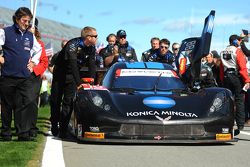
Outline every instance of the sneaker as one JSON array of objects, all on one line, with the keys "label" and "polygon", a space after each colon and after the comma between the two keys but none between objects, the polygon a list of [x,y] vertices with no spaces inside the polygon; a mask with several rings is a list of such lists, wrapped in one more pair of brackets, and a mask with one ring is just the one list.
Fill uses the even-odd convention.
[{"label": "sneaker", "polygon": [[11,141],[12,140],[12,136],[2,136],[4,142],[5,141]]},{"label": "sneaker", "polygon": [[52,125],[51,130],[53,136],[57,136],[59,132],[58,126],[56,125]]},{"label": "sneaker", "polygon": [[236,136],[240,134],[240,130],[239,129],[235,129],[234,132],[234,136]]},{"label": "sneaker", "polygon": [[30,137],[35,138],[37,137],[37,131],[30,131],[29,133]]},{"label": "sneaker", "polygon": [[250,126],[250,119],[249,119],[245,122],[245,126]]},{"label": "sneaker", "polygon": [[23,134],[19,134],[18,137],[18,141],[33,141],[36,139],[32,137],[31,138],[30,133],[21,133]]},{"label": "sneaker", "polygon": [[238,128],[240,131],[244,129],[244,125],[238,125]]},{"label": "sneaker", "polygon": [[67,138],[67,133],[63,132],[60,132],[59,134],[59,138],[63,139]]},{"label": "sneaker", "polygon": [[18,137],[18,141],[34,141],[35,139],[29,136],[28,137],[20,136]]}]

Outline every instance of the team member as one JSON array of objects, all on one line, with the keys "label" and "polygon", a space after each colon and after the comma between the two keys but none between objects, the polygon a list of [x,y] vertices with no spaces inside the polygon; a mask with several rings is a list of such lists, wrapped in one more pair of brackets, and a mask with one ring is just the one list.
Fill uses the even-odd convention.
[{"label": "team member", "polygon": [[[61,50],[59,51],[52,56],[49,63],[48,68],[48,69],[52,74],[53,72],[54,65],[59,54]],[[62,40],[61,43],[61,49],[65,46],[68,41],[69,40]]]},{"label": "team member", "polygon": [[148,62],[149,57],[156,53],[158,51],[159,47],[160,39],[158,37],[155,37],[151,38],[150,42],[151,46],[151,49],[148,50],[142,53],[141,61],[146,62]]},{"label": "team member", "polygon": [[180,44],[175,42],[175,43],[172,44],[172,51],[174,56],[177,57],[180,47]]},{"label": "team member", "polygon": [[241,37],[240,37],[236,35],[231,35],[229,39],[229,41],[230,45],[221,53],[221,59],[223,64],[224,76],[224,86],[232,91],[233,94],[235,98],[236,108],[236,123],[240,131],[244,128],[245,117],[244,104],[244,92],[242,89],[244,88],[245,90],[249,89],[250,83],[250,79],[247,72],[246,62],[246,58],[242,51],[239,47],[240,45]]},{"label": "team member", "polygon": [[32,33],[28,29],[30,25],[30,21],[33,17],[31,11],[25,7],[21,7],[17,9],[13,17],[13,25],[0,30],[0,45],[2,45],[4,62],[1,68],[0,91],[1,96],[2,100],[1,109],[2,126],[2,130],[1,134],[4,140],[11,140],[12,138],[11,129],[12,111],[14,111],[14,118],[16,131],[18,136],[18,140],[22,141],[30,140],[30,123],[32,115],[32,111],[29,110],[28,107],[32,100],[32,93],[30,90],[31,85],[30,76],[31,72],[29,71],[28,64],[31,60],[36,65],[39,61],[41,53],[41,47]]},{"label": "team member", "polygon": [[[62,50],[59,54],[54,67],[53,72],[53,76],[51,94],[51,118],[50,118],[52,126],[51,130],[53,135],[56,136],[60,130],[60,137],[65,138],[66,136],[67,128],[72,110],[73,100],[74,95],[77,88],[80,88],[81,82],[80,77],[88,77],[95,78],[96,74],[96,68],[95,45],[97,41],[97,33],[95,28],[87,26],[82,29],[81,33],[81,37],[76,38],[69,40]],[[80,73],[80,68],[85,66],[89,69],[87,73]],[[58,121],[60,125],[60,129],[58,129]],[[62,108],[60,112],[61,105],[62,101]]]},{"label": "team member", "polygon": [[119,55],[117,60],[118,62],[121,61],[132,62],[136,62],[138,61],[137,58],[135,50],[130,44],[129,46],[129,43],[126,38],[127,36],[125,31],[124,30],[121,30],[117,31],[117,43],[116,43],[119,49],[118,50]]},{"label": "team member", "polygon": [[170,50],[169,51],[170,42],[169,40],[164,38],[160,40],[160,47],[158,51],[156,53],[149,57],[149,61],[156,62],[166,63],[173,66],[174,68],[176,67],[174,61],[174,56]]}]

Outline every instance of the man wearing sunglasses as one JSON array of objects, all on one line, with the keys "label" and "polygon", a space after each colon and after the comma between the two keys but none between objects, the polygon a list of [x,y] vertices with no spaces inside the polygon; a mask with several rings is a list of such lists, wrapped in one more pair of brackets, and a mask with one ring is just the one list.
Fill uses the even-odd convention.
[{"label": "man wearing sunglasses", "polygon": [[25,141],[30,140],[30,130],[29,121],[33,111],[28,110],[28,105],[33,99],[32,93],[30,89],[32,85],[29,79],[32,74],[28,68],[28,63],[33,62],[36,66],[38,63],[41,55],[42,49],[40,44],[39,44],[34,36],[28,29],[30,25],[30,22],[33,16],[31,12],[28,8],[24,7],[19,7],[16,11],[12,18],[14,24],[10,26],[0,29],[0,45],[2,45],[3,52],[0,83],[0,92],[2,100],[1,110],[2,126],[1,136],[2,136],[4,141],[8,141],[12,140],[11,127],[12,115],[12,111],[14,111],[15,128],[16,128],[18,139],[20,141]]},{"label": "man wearing sunglasses", "polygon": [[175,57],[177,56],[179,51],[180,45],[180,44],[175,42],[175,43],[172,44],[172,51]]},{"label": "man wearing sunglasses", "polygon": [[119,30],[117,33],[117,41],[116,45],[118,46],[118,51],[119,55],[117,60],[118,62],[121,61],[132,62],[136,62],[138,61],[137,58],[135,50],[132,46],[131,47],[126,39],[127,36],[125,31],[123,30]]},{"label": "man wearing sunglasses", "polygon": [[157,52],[151,56],[149,57],[149,61],[153,62],[157,62],[166,63],[173,66],[174,68],[176,67],[174,61],[175,60],[174,57],[173,53],[169,50],[170,42],[168,39],[165,38],[160,40],[160,46]]},{"label": "man wearing sunglasses", "polygon": [[[52,125],[51,130],[53,135],[57,136],[59,132],[59,137],[63,138],[68,137],[66,133],[72,110],[72,105],[73,100],[76,90],[81,87],[81,78],[86,77],[95,78],[96,74],[96,51],[95,47],[97,40],[97,32],[95,28],[87,26],[83,28],[81,32],[81,36],[70,40],[67,43],[63,48],[57,57],[53,71],[53,76],[51,94],[51,116],[50,120]],[[81,67],[88,67],[88,71],[85,73],[80,73]],[[60,128],[58,128],[58,121],[60,125]]]}]

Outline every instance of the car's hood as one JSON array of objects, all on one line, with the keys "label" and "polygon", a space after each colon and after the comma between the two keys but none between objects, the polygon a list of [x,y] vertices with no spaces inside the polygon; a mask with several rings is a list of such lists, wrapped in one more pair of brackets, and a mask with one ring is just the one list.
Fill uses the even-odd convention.
[{"label": "car's hood", "polygon": [[157,117],[165,119],[169,118],[174,119],[181,119],[200,118],[205,117],[209,111],[210,106],[213,102],[213,95],[209,95],[203,91],[199,93],[174,93],[169,91],[169,92],[153,92],[142,92],[126,93],[110,92],[110,96],[113,104],[119,113],[124,117],[128,117],[141,118],[145,119],[152,117]]}]

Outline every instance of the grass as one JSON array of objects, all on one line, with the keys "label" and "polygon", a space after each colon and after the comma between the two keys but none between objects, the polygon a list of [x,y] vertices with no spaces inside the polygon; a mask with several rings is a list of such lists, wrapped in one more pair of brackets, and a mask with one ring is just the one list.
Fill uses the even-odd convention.
[{"label": "grass", "polygon": [[[40,108],[37,122],[37,126],[39,129],[38,135],[36,141],[21,142],[17,141],[17,136],[13,136],[12,141],[8,142],[3,142],[1,138],[0,142],[0,166],[7,167],[37,167],[41,166],[41,164],[42,156],[46,138],[46,136],[49,126],[50,122],[49,121],[49,114],[50,116],[49,108],[47,105],[46,107]],[[13,129],[13,134],[15,134],[14,127]]]}]

